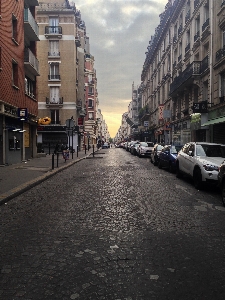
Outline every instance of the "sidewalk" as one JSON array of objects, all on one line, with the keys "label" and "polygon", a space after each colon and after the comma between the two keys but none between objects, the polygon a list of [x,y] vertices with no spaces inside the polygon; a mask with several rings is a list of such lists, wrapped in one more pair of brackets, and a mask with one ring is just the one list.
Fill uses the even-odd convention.
[{"label": "sidewalk", "polygon": [[25,162],[20,163],[7,166],[0,166],[0,205],[17,196],[27,190],[43,181],[57,173],[70,166],[89,156],[93,156],[93,150],[91,149],[85,153],[84,150],[78,152],[78,158],[77,153],[73,153],[73,160],[71,152],[70,154],[69,160],[65,161],[59,153],[58,166],[57,168],[57,155],[54,156],[54,168],[53,170],[52,155],[47,155],[43,157],[35,158],[29,160]]}]

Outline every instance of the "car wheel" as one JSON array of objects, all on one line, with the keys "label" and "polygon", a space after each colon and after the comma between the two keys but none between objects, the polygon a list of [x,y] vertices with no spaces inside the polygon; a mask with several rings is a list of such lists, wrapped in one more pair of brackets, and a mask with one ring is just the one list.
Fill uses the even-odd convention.
[{"label": "car wheel", "polygon": [[155,158],[154,159],[154,163],[153,163],[155,167],[157,164],[157,162]]},{"label": "car wheel", "polygon": [[202,178],[201,171],[200,169],[195,169],[194,172],[193,176],[194,184],[195,188],[197,189],[201,189],[203,184],[202,182]]},{"label": "car wheel", "polygon": [[152,157],[150,157],[150,162],[153,163]]},{"label": "car wheel", "polygon": [[179,168],[179,162],[177,162],[176,165],[176,176],[177,178],[181,178],[182,176],[182,175]]},{"label": "car wheel", "polygon": [[159,158],[158,163],[158,168],[161,169],[162,167],[161,160]]},{"label": "car wheel", "polygon": [[221,191],[222,198],[222,202],[225,207],[225,180],[223,180]]}]

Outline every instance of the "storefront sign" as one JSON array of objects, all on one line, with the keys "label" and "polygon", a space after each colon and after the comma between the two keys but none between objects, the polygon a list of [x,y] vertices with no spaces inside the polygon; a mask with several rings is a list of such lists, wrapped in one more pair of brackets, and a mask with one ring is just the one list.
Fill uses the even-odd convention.
[{"label": "storefront sign", "polygon": [[21,121],[26,121],[28,117],[28,109],[26,108],[18,108],[18,117],[19,117]]},{"label": "storefront sign", "polygon": [[162,104],[160,104],[158,108],[159,116],[159,120],[163,120],[163,111],[164,105]]}]

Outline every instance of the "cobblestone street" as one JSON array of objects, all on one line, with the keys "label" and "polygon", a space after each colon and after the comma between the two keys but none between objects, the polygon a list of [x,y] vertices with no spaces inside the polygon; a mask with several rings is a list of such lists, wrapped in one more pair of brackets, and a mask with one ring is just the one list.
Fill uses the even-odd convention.
[{"label": "cobblestone street", "polygon": [[116,300],[155,299],[204,300],[225,299],[225,209],[222,205],[219,191],[209,189],[198,192],[191,182],[185,179],[179,179],[173,174],[152,165],[149,159],[136,157],[122,149],[111,148],[99,151],[95,158],[87,158],[55,175],[21,195],[0,206],[1,242],[0,277],[0,300],[40,300],[99,299]]}]

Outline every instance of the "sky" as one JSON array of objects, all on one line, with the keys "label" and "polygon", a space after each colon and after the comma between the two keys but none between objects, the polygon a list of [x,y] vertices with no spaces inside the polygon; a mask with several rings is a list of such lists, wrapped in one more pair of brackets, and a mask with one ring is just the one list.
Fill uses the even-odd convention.
[{"label": "sky", "polygon": [[82,19],[85,23],[87,36],[89,37],[90,47],[90,53],[95,57],[94,68],[96,69],[99,106],[107,125],[111,137],[114,138],[121,124],[122,114],[128,110],[128,106],[132,98],[132,83],[136,88],[141,82],[141,74],[146,55],[147,47],[152,36],[155,32],[155,28],[160,24],[159,15],[163,12],[168,0],[73,0],[77,9],[80,10]]}]

